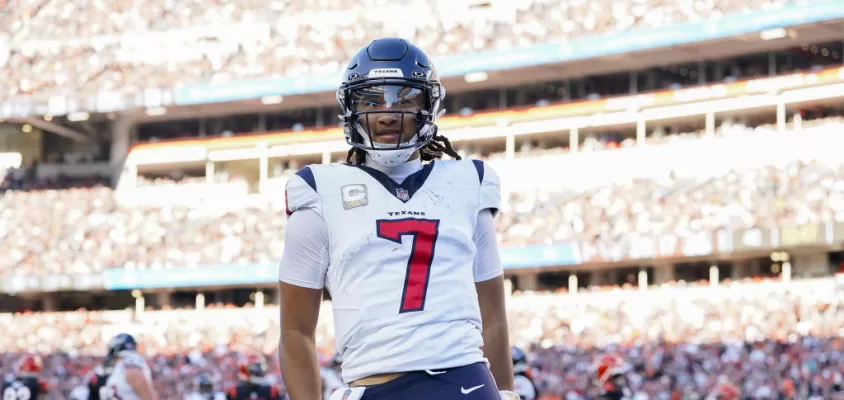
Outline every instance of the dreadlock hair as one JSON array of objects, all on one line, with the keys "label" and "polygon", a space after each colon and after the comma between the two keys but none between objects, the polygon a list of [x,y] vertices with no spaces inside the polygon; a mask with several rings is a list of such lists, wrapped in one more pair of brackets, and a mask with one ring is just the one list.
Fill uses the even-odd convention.
[{"label": "dreadlock hair", "polygon": [[[454,149],[448,138],[439,134],[435,134],[432,141],[419,149],[421,161],[429,161],[442,158],[443,154],[447,154],[454,159],[461,160],[462,158]],[[347,163],[360,165],[365,163],[366,155],[366,151],[356,147],[352,147],[347,154]]]}]

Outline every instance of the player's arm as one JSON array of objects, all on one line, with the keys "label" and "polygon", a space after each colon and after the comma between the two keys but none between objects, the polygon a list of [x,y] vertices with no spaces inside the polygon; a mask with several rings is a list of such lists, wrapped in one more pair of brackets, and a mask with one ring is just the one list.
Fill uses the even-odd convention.
[{"label": "player's arm", "polygon": [[157,394],[150,381],[144,372],[143,368],[134,366],[127,365],[125,371],[125,378],[128,383],[141,400],[158,400]]},{"label": "player's arm", "polygon": [[498,175],[483,162],[473,161],[480,182],[478,202],[478,215],[473,238],[476,249],[474,264],[474,275],[482,321],[484,346],[482,351],[490,364],[490,368],[499,390],[513,390],[513,370],[509,339],[507,318],[505,304],[505,294],[503,270],[498,249],[494,217],[500,207],[500,185]]},{"label": "player's arm", "polygon": [[291,400],[321,400],[320,377],[315,345],[315,334],[325,277],[329,265],[328,228],[321,214],[321,200],[317,192],[317,184],[313,173],[307,166],[289,178],[285,192],[288,218],[284,249],[279,267],[280,315],[281,330],[279,352],[283,381]]},{"label": "player's arm", "polygon": [[499,390],[513,390],[513,368],[508,333],[508,327],[505,303],[505,293],[503,272],[495,236],[495,226],[492,214],[489,210],[484,210],[479,213],[475,235],[475,241],[478,251],[475,262],[475,271],[476,287],[483,326],[484,354],[490,364],[490,368]]},{"label": "player's arm", "polygon": [[328,232],[326,224],[320,215],[311,208],[293,212],[288,221],[285,238],[285,245],[279,269],[279,286],[281,302],[281,338],[279,349],[283,380],[290,400],[322,400],[318,361],[316,355],[315,334],[324,284],[324,278],[329,264],[328,249]]}]

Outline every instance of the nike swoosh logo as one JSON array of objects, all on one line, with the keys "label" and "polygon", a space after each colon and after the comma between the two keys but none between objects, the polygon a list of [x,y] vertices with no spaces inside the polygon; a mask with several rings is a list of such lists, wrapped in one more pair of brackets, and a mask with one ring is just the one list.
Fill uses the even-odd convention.
[{"label": "nike swoosh logo", "polygon": [[475,386],[467,389],[462,387],[461,388],[461,393],[465,395],[469,394],[472,392],[485,386],[485,385],[482,384],[482,385]]},{"label": "nike swoosh logo", "polygon": [[430,375],[436,375],[443,374],[449,371],[440,371],[426,370],[425,372],[429,374]]}]

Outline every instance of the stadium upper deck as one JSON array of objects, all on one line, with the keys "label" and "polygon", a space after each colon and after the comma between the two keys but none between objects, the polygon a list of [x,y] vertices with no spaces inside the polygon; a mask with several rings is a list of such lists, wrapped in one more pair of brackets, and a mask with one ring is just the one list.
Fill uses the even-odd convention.
[{"label": "stadium upper deck", "polygon": [[664,1],[614,1],[608,8],[606,2],[506,1],[363,1],[332,0],[316,3],[297,1],[250,1],[235,4],[227,1],[164,2],[160,1],[128,2],[112,8],[93,1],[57,2],[34,0],[14,3],[2,22],[10,28],[3,61],[5,79],[18,85],[7,85],[0,98],[6,99],[21,95],[52,96],[84,91],[178,87],[187,84],[271,76],[294,76],[337,71],[352,53],[376,36],[404,36],[436,55],[463,54],[481,50],[506,50],[566,38],[689,22],[715,20],[727,13],[769,10],[807,1],[786,0],[722,1],[697,2],[681,7]]},{"label": "stadium upper deck", "polygon": [[[837,40],[835,26],[844,15],[844,5],[831,0],[765,0],[741,2],[720,1],[691,3],[688,7],[676,7],[670,2],[612,2],[612,8],[598,2],[497,1],[415,2],[403,5],[399,13],[395,2],[377,3],[378,13],[367,3],[353,7],[342,2],[325,4],[326,12],[301,11],[300,2],[247,2],[244,8],[213,2],[129,5],[107,10],[100,6],[71,5],[34,0],[30,7],[10,8],[28,15],[0,49],[0,66],[8,82],[15,82],[1,98],[8,100],[0,109],[0,116],[67,115],[79,120],[83,111],[91,114],[133,109],[120,115],[131,119],[158,118],[165,106],[167,118],[330,104],[331,95],[299,96],[333,89],[342,58],[372,37],[393,34],[410,38],[438,56],[438,66],[452,93],[473,89],[513,85],[623,70],[632,71],[659,65],[691,63],[800,44]],[[266,95],[285,95],[284,105],[265,107],[257,100]],[[226,103],[225,107],[188,107],[199,103]],[[232,29],[208,28],[209,24],[227,26]],[[407,18],[407,15],[424,15],[428,18]],[[191,12],[193,6],[204,12]]]}]

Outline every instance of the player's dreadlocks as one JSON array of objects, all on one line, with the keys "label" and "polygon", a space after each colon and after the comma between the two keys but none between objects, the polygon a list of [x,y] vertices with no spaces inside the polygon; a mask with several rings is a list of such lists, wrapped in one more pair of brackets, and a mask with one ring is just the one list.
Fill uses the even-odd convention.
[{"label": "player's dreadlocks", "polygon": [[[420,157],[422,161],[429,161],[442,158],[444,153],[457,160],[462,160],[461,156],[455,151],[447,137],[437,134],[436,134],[431,142],[420,148]],[[355,147],[352,147],[347,154],[347,162],[351,164],[364,164],[366,157],[366,151]]]}]

